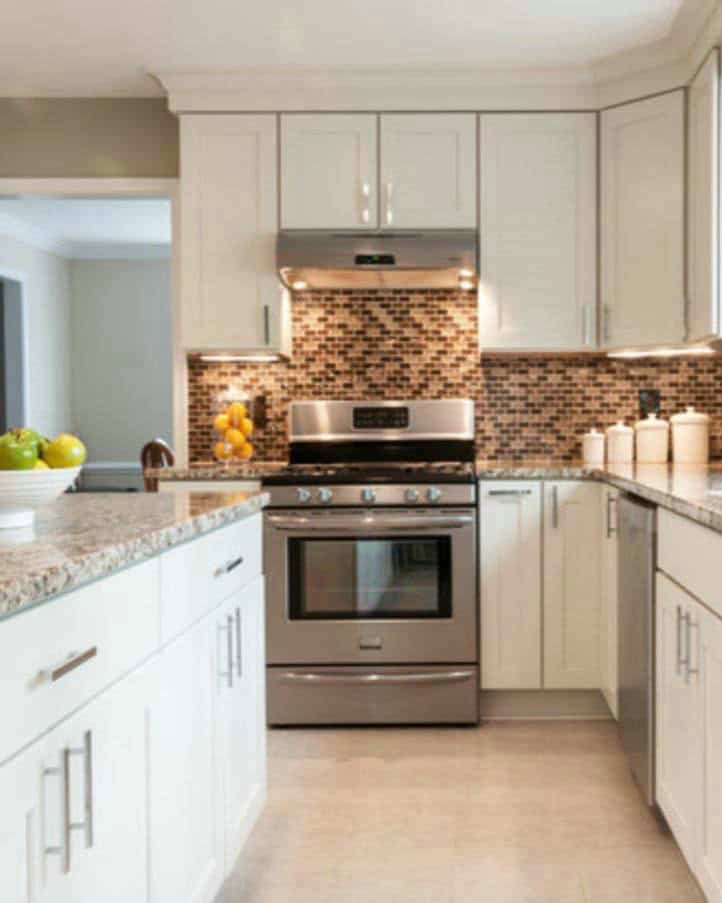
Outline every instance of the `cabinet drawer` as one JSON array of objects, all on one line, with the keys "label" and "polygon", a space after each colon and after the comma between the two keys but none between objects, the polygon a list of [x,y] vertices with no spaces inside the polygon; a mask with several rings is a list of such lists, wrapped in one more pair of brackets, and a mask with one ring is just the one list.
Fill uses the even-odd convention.
[{"label": "cabinet drawer", "polygon": [[6,759],[154,652],[159,642],[159,563],[154,559],[75,591],[0,624],[0,664],[3,692],[3,729],[0,735],[0,762]]},{"label": "cabinet drawer", "polygon": [[722,585],[719,580],[717,563],[722,553],[722,534],[666,510],[658,509],[658,567],[722,617]]},{"label": "cabinet drawer", "polygon": [[193,542],[168,551],[161,558],[161,636],[163,643],[177,635],[217,606],[225,599],[261,574],[262,556],[262,535],[261,514],[258,513],[242,521],[213,532]]}]

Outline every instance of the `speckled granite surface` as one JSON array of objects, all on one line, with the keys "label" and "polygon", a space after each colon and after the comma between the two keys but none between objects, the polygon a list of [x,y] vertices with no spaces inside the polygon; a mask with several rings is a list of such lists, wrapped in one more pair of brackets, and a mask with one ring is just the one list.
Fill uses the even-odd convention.
[{"label": "speckled granite surface", "polygon": [[227,464],[211,461],[201,464],[194,464],[188,467],[150,468],[145,469],[144,473],[147,477],[164,481],[245,480],[258,480],[266,473],[274,472],[286,466],[286,462],[276,461],[252,461],[247,463],[233,462]]},{"label": "speckled granite surface", "polygon": [[0,530],[0,619],[27,607],[153,556],[169,548],[260,511],[269,500],[266,493],[221,493],[125,494],[68,494],[37,513],[35,526],[24,530]]},{"label": "speckled granite surface", "polygon": [[480,479],[494,479],[521,480],[525,479],[542,480],[582,479],[593,478],[596,472],[593,468],[585,467],[582,462],[561,462],[550,459],[541,459],[527,458],[506,460],[492,459],[477,459],[476,464],[477,473]]}]

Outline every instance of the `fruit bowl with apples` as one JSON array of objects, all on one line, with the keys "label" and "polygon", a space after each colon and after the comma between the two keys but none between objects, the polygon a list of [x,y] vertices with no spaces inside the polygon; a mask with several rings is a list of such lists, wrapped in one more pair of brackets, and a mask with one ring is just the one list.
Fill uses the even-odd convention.
[{"label": "fruit bowl with apples", "polygon": [[36,509],[53,502],[73,484],[80,473],[86,457],[86,449],[80,439],[69,434],[61,434],[50,441],[34,430],[27,428],[16,428],[0,436],[0,529],[32,526]]}]

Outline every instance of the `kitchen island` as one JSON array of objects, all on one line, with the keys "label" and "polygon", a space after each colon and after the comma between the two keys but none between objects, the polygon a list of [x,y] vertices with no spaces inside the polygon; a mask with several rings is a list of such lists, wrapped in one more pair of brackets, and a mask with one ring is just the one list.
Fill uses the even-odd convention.
[{"label": "kitchen island", "polygon": [[219,492],[164,495],[68,494],[38,513],[34,530],[0,533],[0,673],[5,705],[0,750],[0,872],[6,899],[26,899],[28,887],[39,901],[211,901],[218,895],[265,801],[265,675],[261,510],[268,498],[262,493]]}]

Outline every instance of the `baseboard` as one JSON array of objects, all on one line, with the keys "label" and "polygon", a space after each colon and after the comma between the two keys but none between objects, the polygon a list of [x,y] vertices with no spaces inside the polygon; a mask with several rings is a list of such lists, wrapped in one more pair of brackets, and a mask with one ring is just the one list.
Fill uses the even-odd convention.
[{"label": "baseboard", "polygon": [[507,720],[514,719],[537,720],[611,720],[612,715],[601,691],[597,690],[482,690],[480,698],[480,714],[482,720]]}]

